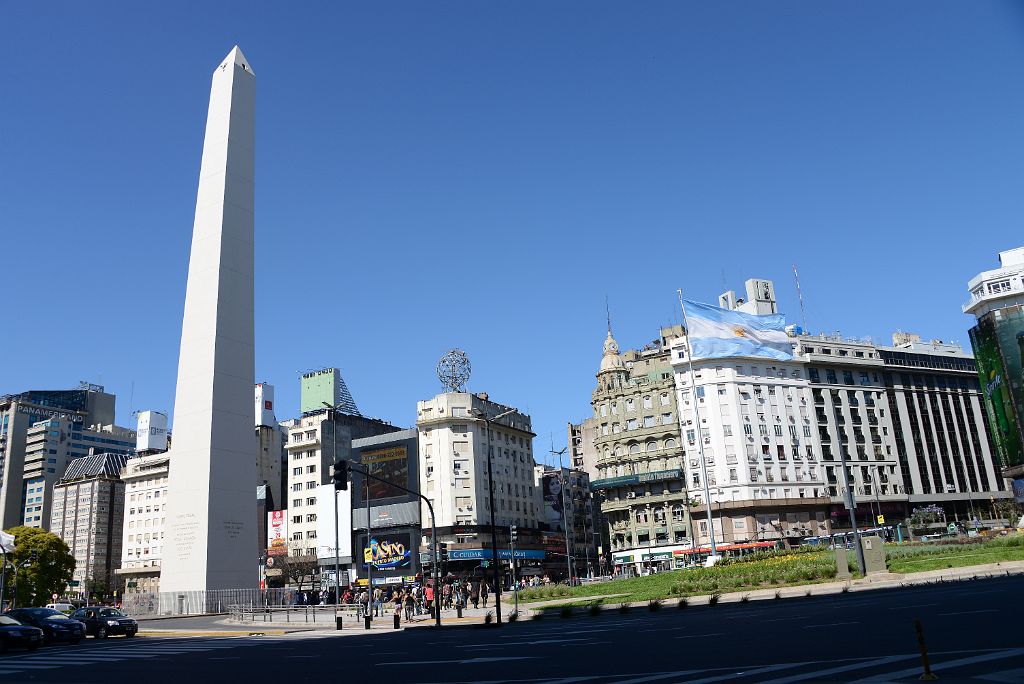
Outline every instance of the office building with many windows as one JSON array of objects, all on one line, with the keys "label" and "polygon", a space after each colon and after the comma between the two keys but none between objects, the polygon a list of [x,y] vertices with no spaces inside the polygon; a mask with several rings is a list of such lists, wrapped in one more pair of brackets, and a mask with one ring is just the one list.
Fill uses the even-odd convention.
[{"label": "office building with many windows", "polygon": [[99,600],[111,595],[121,587],[115,572],[121,562],[123,517],[125,506],[125,487],[120,475],[127,458],[124,454],[100,453],[72,460],[53,489],[53,501],[49,525],[50,530],[64,540],[76,562],[73,579],[78,582],[77,589],[83,597],[94,593]]}]

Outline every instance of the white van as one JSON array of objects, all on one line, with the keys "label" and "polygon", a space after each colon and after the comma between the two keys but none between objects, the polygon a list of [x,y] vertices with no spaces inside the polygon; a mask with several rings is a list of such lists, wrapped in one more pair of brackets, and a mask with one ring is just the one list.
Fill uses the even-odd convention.
[{"label": "white van", "polygon": [[69,613],[74,611],[76,607],[71,604],[67,603],[50,603],[45,606],[46,608],[60,611],[65,613]]}]

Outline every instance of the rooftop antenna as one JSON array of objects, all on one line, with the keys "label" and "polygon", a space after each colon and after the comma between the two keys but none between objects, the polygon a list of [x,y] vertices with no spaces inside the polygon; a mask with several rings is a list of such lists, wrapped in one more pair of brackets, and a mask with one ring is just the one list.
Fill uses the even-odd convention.
[{"label": "rooftop antenna", "polygon": [[799,276],[796,265],[793,263],[793,270],[800,308],[801,314],[802,326],[805,331],[808,331],[806,320],[806,316],[804,302],[801,289]]},{"label": "rooftop antenna", "polygon": [[612,335],[612,330],[610,314],[609,299],[606,293],[606,309],[607,327],[609,335]]}]

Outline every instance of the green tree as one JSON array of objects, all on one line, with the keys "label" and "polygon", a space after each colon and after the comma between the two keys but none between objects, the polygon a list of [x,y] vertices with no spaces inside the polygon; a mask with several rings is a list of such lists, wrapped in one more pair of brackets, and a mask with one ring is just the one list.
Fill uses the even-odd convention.
[{"label": "green tree", "polygon": [[[36,528],[18,526],[5,531],[15,537],[15,550],[7,555],[7,559],[16,566],[24,565],[17,573],[17,605],[22,606],[41,605],[49,602],[52,594],[63,594],[72,577],[76,564],[67,544],[55,534]],[[10,597],[10,592],[15,584],[12,568],[8,566],[6,574],[7,589],[4,597]],[[36,560],[30,560],[34,552]]]}]

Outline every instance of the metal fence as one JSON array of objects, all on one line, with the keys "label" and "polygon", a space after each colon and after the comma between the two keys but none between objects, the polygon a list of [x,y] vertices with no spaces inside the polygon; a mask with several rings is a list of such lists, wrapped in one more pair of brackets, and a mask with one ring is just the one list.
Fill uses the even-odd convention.
[{"label": "metal fence", "polygon": [[337,606],[267,606],[246,604],[228,606],[228,612],[232,621],[243,623],[284,623],[334,625],[337,617],[342,616],[345,623],[351,625],[361,622],[363,613],[362,604],[344,604]]},{"label": "metal fence", "polygon": [[174,592],[144,593],[128,593],[123,596],[122,609],[131,616],[152,616],[195,615],[209,613],[231,613],[231,606],[248,606],[250,611],[264,607],[278,607],[293,606],[296,601],[297,592],[289,589],[271,589],[263,590],[253,588],[245,589],[209,590]]}]

